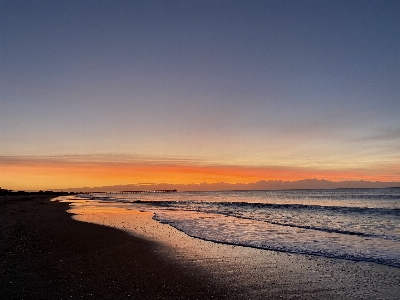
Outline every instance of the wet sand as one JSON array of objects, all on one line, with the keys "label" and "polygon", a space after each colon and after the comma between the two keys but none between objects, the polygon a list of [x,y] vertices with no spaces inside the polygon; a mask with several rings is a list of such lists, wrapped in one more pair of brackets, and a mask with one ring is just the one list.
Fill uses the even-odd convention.
[{"label": "wet sand", "polygon": [[1,231],[0,250],[0,295],[5,299],[69,299],[73,298],[92,299],[282,299],[397,299],[400,294],[400,269],[370,263],[328,259],[321,257],[283,253],[213,243],[189,237],[167,225],[152,220],[152,213],[142,211],[142,205],[107,209],[101,207],[76,206],[71,210],[78,215],[72,217],[66,211],[69,207],[68,203],[50,202],[50,196],[9,198],[0,197],[0,227]]}]

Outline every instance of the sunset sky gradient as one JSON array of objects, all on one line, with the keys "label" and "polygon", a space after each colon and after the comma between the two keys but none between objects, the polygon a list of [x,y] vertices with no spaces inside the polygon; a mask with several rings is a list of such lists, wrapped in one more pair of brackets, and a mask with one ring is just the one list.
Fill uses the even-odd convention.
[{"label": "sunset sky gradient", "polygon": [[358,180],[400,182],[400,1],[394,1],[66,1],[0,1],[0,187],[15,189],[42,189],[146,183],[247,183],[262,180],[298,180],[313,178],[335,181]]}]

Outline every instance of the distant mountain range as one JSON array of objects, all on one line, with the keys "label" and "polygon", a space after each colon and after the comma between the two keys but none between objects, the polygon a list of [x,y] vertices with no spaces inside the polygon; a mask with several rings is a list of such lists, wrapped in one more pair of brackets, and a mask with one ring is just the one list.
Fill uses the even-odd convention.
[{"label": "distant mountain range", "polygon": [[221,182],[217,183],[182,184],[171,184],[163,183],[159,184],[153,183],[147,183],[120,185],[93,187],[82,187],[63,189],[63,191],[76,192],[114,192],[130,190],[140,191],[157,190],[171,190],[175,189],[179,191],[207,191],[230,190],[274,190],[297,189],[327,189],[350,188],[400,188],[400,182],[360,181],[345,181],[335,182],[322,179],[306,179],[304,180],[292,181],[270,180],[267,181],[263,180],[252,183],[236,183],[234,184]]}]

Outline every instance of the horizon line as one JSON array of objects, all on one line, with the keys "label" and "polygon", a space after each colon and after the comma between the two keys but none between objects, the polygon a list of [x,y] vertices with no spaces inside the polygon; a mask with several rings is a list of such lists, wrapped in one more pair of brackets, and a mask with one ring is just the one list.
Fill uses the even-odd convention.
[{"label": "horizon line", "polygon": [[324,179],[311,178],[309,179],[302,179],[293,181],[273,180],[261,180],[249,183],[236,183],[220,182],[210,183],[206,182],[185,184],[181,183],[176,184],[172,183],[140,183],[86,187],[75,187],[60,189],[53,189],[57,191],[73,191],[92,192],[97,190],[100,192],[116,192],[129,189],[129,188],[139,190],[161,190],[176,189],[179,191],[235,191],[258,190],[293,190],[326,189],[353,189],[364,188],[368,189],[379,188],[400,188],[400,182],[396,181],[372,181],[358,180],[332,181]]}]

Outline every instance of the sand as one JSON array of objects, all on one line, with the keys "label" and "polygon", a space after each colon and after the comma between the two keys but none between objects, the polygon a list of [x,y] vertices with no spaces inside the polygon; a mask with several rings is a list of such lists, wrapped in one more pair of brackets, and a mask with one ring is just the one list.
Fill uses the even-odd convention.
[{"label": "sand", "polygon": [[168,260],[156,253],[158,246],[153,242],[131,236],[123,231],[99,225],[74,221],[66,211],[69,207],[67,203],[50,202],[50,196],[34,196],[22,197],[0,197],[0,299],[214,299],[227,299],[225,291],[211,282],[200,272]]},{"label": "sand", "polygon": [[152,213],[143,212],[144,207],[139,204],[135,207],[131,205],[110,209],[99,207],[73,206],[74,217],[65,212],[69,207],[67,203],[50,202],[50,197],[29,197],[12,200],[2,197],[0,201],[1,212],[0,269],[0,293],[4,299],[69,299],[73,298],[96,299],[274,299],[397,299],[400,294],[400,269],[371,263],[357,262],[304,255],[283,253],[214,243],[192,238],[167,225],[152,220]]}]

